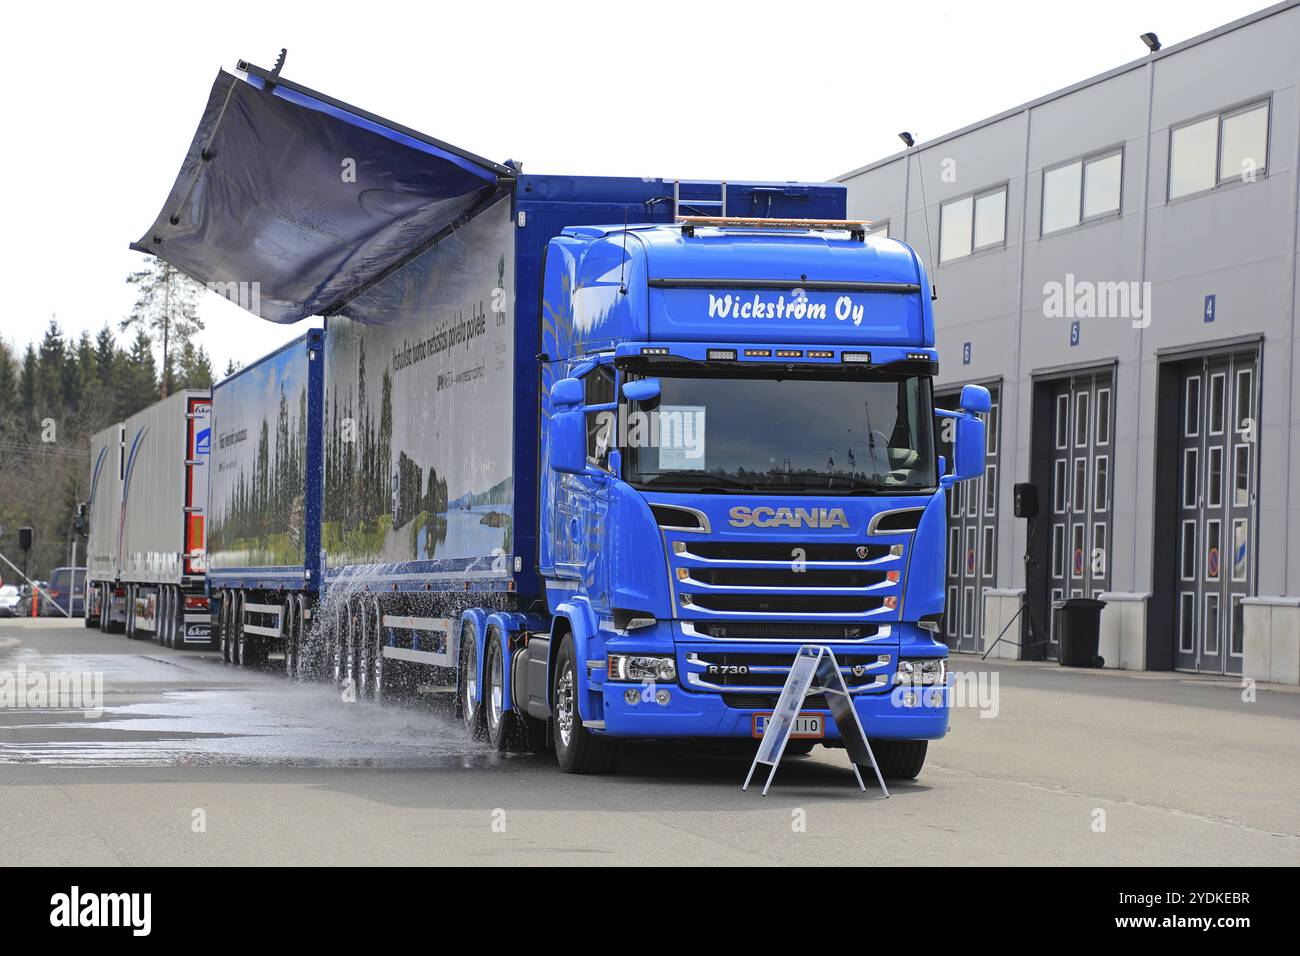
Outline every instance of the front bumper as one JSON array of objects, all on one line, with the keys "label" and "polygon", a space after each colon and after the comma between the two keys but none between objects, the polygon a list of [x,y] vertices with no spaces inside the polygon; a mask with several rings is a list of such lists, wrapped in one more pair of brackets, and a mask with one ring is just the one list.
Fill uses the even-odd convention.
[{"label": "front bumper", "polygon": [[[635,738],[693,737],[752,738],[754,714],[771,713],[772,706],[730,706],[722,694],[689,692],[677,684],[662,684],[652,688],[637,684],[608,682],[603,685],[603,732],[608,736]],[[887,692],[854,694],[854,705],[867,737],[875,739],[940,739],[948,732],[951,680],[946,687],[897,687]],[[800,712],[825,714],[826,740],[838,740],[841,734],[828,710],[805,706]],[[669,702],[661,705],[655,698],[656,690],[668,690]],[[629,703],[624,696],[628,690],[638,690],[637,703]],[[777,695],[770,695],[771,705],[775,706]],[[907,700],[910,691],[915,700]]]}]

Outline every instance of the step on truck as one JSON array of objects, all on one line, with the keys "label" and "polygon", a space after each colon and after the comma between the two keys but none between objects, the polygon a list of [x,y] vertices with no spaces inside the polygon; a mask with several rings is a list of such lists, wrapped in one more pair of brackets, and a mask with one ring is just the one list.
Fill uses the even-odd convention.
[{"label": "step on truck", "polygon": [[211,638],[205,579],[206,568],[204,519],[207,504],[210,395],[207,390],[181,390],[92,437],[90,495],[82,510],[89,520],[85,618],[88,626],[108,631],[123,630],[128,638],[149,638],[167,647],[209,647]]},{"label": "step on truck", "polygon": [[[841,184],[720,182],[534,175],[474,155],[241,62],[235,74],[220,72],[177,180],[153,226],[135,243],[271,322],[325,316],[321,472],[320,557],[322,584],[315,622],[328,675],[362,697],[382,698],[396,680],[454,689],[459,719],[497,748],[552,746],[565,772],[609,771],[626,741],[650,739],[741,743],[760,736],[799,646],[832,646],[885,773],[913,777],[949,722],[947,648],[938,638],[944,607],[945,489],[983,473],[985,390],[968,386],[956,411],[934,409],[931,384],[938,367],[929,281],[914,250],[846,218]],[[797,727],[803,747],[840,742],[825,701],[810,697]],[[939,424],[953,448],[951,464],[937,454]]]}]

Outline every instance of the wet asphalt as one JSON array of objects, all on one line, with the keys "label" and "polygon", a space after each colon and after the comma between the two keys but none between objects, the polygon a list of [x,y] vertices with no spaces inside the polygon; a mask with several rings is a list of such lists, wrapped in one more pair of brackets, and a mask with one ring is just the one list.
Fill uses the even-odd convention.
[{"label": "wet asphalt", "polygon": [[815,750],[811,757],[786,759],[767,798],[739,791],[749,764],[744,754],[635,747],[615,777],[574,777],[558,773],[552,756],[499,756],[467,736],[439,697],[409,696],[390,704],[346,703],[330,685],[287,683],[271,663],[257,672],[233,668],[212,651],[174,650],[53,620],[0,620],[0,675],[85,673],[102,678],[102,711],[88,715],[34,699],[0,702],[0,864],[569,864],[594,865],[844,863],[867,865],[923,863],[1298,864],[1300,856],[1300,691],[1261,685],[1248,694],[1235,679],[1064,670],[1060,667],[954,658],[956,670],[982,674],[984,697],[954,711],[950,737],[934,744],[918,781],[891,786],[891,799],[857,790],[842,751]]}]

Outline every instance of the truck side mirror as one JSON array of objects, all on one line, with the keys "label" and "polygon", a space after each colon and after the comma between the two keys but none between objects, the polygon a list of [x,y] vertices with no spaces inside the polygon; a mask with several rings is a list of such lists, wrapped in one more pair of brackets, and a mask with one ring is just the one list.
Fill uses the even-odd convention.
[{"label": "truck side mirror", "polygon": [[936,412],[942,417],[951,418],[955,421],[955,433],[953,439],[953,472],[940,477],[941,487],[949,487],[958,482],[978,478],[983,476],[986,456],[985,435],[985,423],[972,411],[953,412],[940,410]]},{"label": "truck side mirror", "polygon": [[959,400],[959,407],[968,413],[977,414],[988,414],[991,410],[991,397],[988,389],[982,386],[968,384],[962,387]]},{"label": "truck side mirror", "polygon": [[580,379],[570,377],[558,380],[552,385],[550,396],[553,410],[558,411],[566,410],[581,406],[584,401],[584,386]]},{"label": "truck side mirror", "polygon": [[622,391],[625,398],[631,401],[643,402],[650,401],[659,397],[661,393],[661,384],[659,378],[648,378],[638,380],[628,381],[623,384]]},{"label": "truck side mirror", "polygon": [[582,406],[584,395],[583,382],[574,378],[565,378],[554,383],[550,393],[552,408],[548,429],[549,448],[548,457],[551,469],[563,474],[581,474],[587,472],[585,419]]}]

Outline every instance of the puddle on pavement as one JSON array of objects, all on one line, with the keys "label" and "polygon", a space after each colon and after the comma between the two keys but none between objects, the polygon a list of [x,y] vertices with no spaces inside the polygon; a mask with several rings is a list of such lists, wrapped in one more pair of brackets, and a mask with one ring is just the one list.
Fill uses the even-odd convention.
[{"label": "puddle on pavement", "polygon": [[418,701],[344,703],[330,685],[291,684],[275,674],[242,672],[207,658],[67,654],[45,655],[29,648],[0,657],[0,669],[13,671],[21,665],[28,672],[99,673],[103,675],[103,708],[100,716],[85,717],[80,710],[41,708],[0,708],[0,763],[71,767],[229,766],[426,768],[477,767],[497,761],[486,745],[469,740],[459,723],[446,714]]}]

